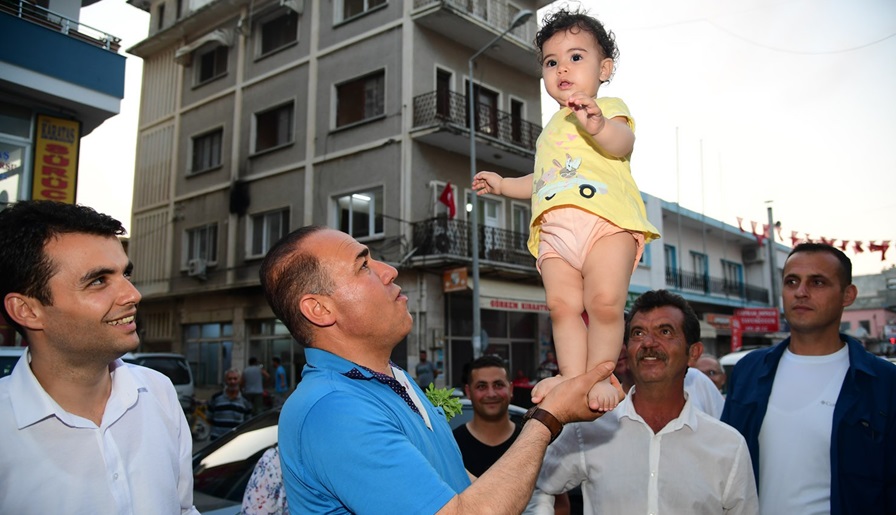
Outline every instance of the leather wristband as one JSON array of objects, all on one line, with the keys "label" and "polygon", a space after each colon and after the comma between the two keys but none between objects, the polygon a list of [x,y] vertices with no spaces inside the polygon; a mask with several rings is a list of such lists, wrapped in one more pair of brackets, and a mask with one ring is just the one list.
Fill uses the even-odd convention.
[{"label": "leather wristband", "polygon": [[538,407],[539,406],[532,406],[523,417],[523,421],[527,421],[533,419],[538,421],[545,425],[549,430],[551,434],[550,442],[553,442],[561,433],[563,425],[555,416],[546,410]]}]

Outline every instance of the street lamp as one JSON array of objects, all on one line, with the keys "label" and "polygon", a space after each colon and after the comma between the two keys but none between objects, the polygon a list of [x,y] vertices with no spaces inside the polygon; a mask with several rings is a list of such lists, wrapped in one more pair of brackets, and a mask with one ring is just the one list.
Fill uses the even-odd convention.
[{"label": "street lamp", "polygon": [[[531,10],[521,10],[514,17],[509,27],[474,54],[468,61],[469,69],[469,86],[467,98],[469,106],[470,169],[470,184],[477,172],[476,161],[476,133],[474,87],[474,61],[493,46],[510,32],[524,23],[534,14]],[[479,290],[479,276],[478,201],[474,191],[471,205],[471,224],[470,233],[472,257],[472,272],[473,319],[472,340],[474,358],[481,356],[481,320]]]}]

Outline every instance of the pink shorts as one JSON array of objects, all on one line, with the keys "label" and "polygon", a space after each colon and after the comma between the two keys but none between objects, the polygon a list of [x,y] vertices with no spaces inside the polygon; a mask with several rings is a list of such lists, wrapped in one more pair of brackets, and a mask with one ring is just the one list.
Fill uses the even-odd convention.
[{"label": "pink shorts", "polygon": [[621,228],[601,217],[576,208],[556,208],[543,213],[540,229],[540,238],[536,265],[540,273],[542,263],[546,258],[559,257],[575,269],[581,271],[586,257],[594,245],[599,239],[622,232],[630,233],[638,245],[632,271],[636,269],[644,250],[645,239],[642,233]]}]

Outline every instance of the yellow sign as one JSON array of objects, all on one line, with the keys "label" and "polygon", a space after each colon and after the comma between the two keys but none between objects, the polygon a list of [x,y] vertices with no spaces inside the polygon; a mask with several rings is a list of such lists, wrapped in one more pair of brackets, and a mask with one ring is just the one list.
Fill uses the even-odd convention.
[{"label": "yellow sign", "polygon": [[74,204],[77,181],[78,152],[80,141],[80,122],[43,115],[38,115],[35,142],[34,174],[32,192],[32,200],[51,200]]}]

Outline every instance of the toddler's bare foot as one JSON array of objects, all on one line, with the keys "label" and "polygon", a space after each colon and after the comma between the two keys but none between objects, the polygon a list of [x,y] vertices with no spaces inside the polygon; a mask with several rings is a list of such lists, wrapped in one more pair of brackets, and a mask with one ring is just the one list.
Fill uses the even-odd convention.
[{"label": "toddler's bare foot", "polygon": [[604,412],[610,411],[617,406],[619,401],[618,396],[618,392],[612,386],[608,380],[597,382],[591,389],[588,396],[589,402],[589,407],[593,410]]},{"label": "toddler's bare foot", "polygon": [[539,404],[550,391],[555,387],[566,380],[565,376],[559,375],[539,380],[532,390],[532,394],[531,399],[534,404]]}]

